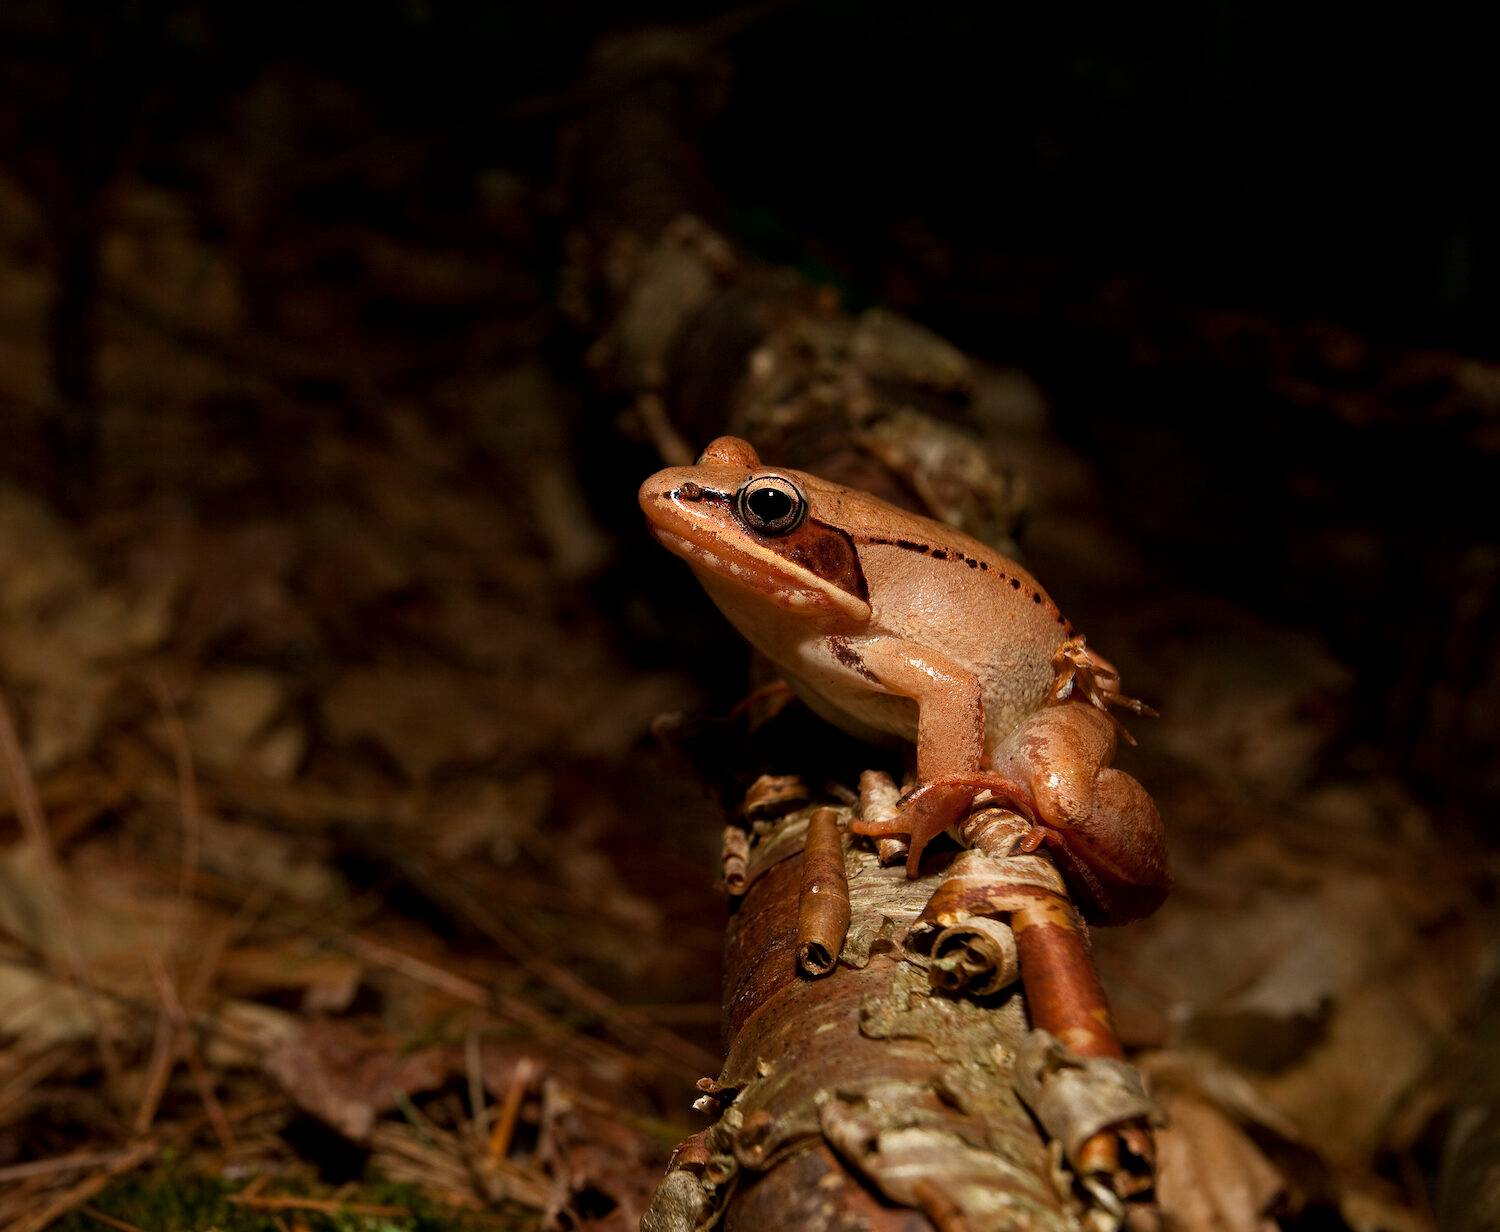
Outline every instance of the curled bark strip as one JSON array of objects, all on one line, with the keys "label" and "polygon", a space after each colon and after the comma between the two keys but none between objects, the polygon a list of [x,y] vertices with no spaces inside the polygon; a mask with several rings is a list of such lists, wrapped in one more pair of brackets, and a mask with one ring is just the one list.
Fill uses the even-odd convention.
[{"label": "curled bark strip", "polygon": [[1123,1059],[1123,1052],[1115,1031],[1105,995],[1088,949],[1082,925],[1066,900],[1043,900],[1014,911],[1011,919],[1033,1023],[1081,1056]]},{"label": "curled bark strip", "polygon": [[[908,937],[908,946],[937,952],[943,943],[938,927],[956,928],[968,913],[1005,914],[1009,918],[1033,1026],[1061,1041],[1076,1054],[1123,1066],[1123,1054],[1089,950],[1086,931],[1049,860],[1013,854],[1030,827],[1021,817],[998,807],[975,813],[960,829],[959,838],[973,850],[957,861]],[[1118,1118],[1085,1139],[1068,1145],[1068,1158],[1103,1207],[1120,1207],[1120,1200],[1144,1196],[1154,1185],[1155,1147],[1149,1114]],[[944,968],[934,965],[928,972],[936,988],[956,970],[967,976],[969,964],[959,959]]]},{"label": "curled bark strip", "polygon": [[798,966],[806,975],[815,976],[827,975],[838,962],[851,917],[849,893],[838,810],[820,807],[810,817],[804,850],[799,912],[798,945]]},{"label": "curled bark strip", "polygon": [[975,849],[955,861],[948,878],[918,923],[951,925],[962,919],[964,913],[989,915],[1008,911],[1020,958],[1022,975],[1034,1026],[1054,1034],[1063,1044],[1084,1056],[1124,1057],[1089,950],[1086,929],[1069,901],[1059,875],[1046,858],[1012,855],[1025,823],[1003,810],[986,810],[968,819],[960,836]]},{"label": "curled bark strip", "polygon": [[1062,1144],[1070,1159],[1076,1159],[1108,1129],[1133,1121],[1160,1123],[1162,1114],[1145,1090],[1137,1069],[1122,1060],[1100,1056],[1086,1057],[1064,1046],[1046,1031],[1034,1030],[1028,1035],[1019,1052],[1016,1067],[1017,1090],[1051,1136]]},{"label": "curled bark strip", "polygon": [[1010,926],[981,915],[946,929],[936,937],[928,977],[933,987],[953,995],[964,993],[977,996],[989,996],[1012,984],[1020,976],[1017,948]]},{"label": "curled bark strip", "polygon": [[[1126,1064],[1104,992],[1088,950],[1084,926],[1071,906],[1042,902],[1011,915],[1033,1026],[1050,1034],[1076,1056],[1118,1068],[1117,1073],[1128,1073],[1139,1087],[1135,1071]],[[1101,1203],[1147,1196],[1155,1184],[1155,1144],[1151,1126],[1156,1117],[1153,1113],[1116,1117],[1090,1137],[1067,1150],[1069,1160]]]},{"label": "curled bark strip", "polygon": [[806,841],[808,814],[806,810],[801,810],[768,829],[761,825],[753,838],[749,860],[746,870],[745,892],[775,866],[801,855]]},{"label": "curled bark strip", "polygon": [[748,879],[748,863],[750,851],[750,841],[748,833],[739,826],[731,825],[724,829],[722,840],[722,865],[725,890],[732,898],[744,894]]},{"label": "curled bark strip", "polygon": [[746,791],[743,808],[745,817],[750,823],[771,822],[805,805],[811,796],[804,781],[797,775],[761,775]]},{"label": "curled bark strip", "polygon": [[[883,771],[867,770],[860,775],[858,808],[861,821],[886,821],[895,818],[900,791],[893,779]],[[910,847],[907,838],[892,836],[875,839],[875,847],[881,865],[889,865],[905,862]]]},{"label": "curled bark strip", "polygon": [[1004,856],[996,858],[976,849],[958,854],[907,935],[907,947],[919,955],[930,955],[939,934],[975,918],[1008,915],[1040,903],[1059,903],[1067,910],[1061,879],[1049,861],[1043,856]]},{"label": "curled bark strip", "polygon": [[678,1169],[689,1169],[700,1173],[710,1160],[711,1153],[705,1141],[707,1131],[701,1131],[681,1141],[674,1150],[668,1166],[669,1170]]},{"label": "curled bark strip", "polygon": [[973,813],[959,826],[959,837],[965,847],[975,849],[993,858],[1010,857],[1032,830],[1031,824],[1014,811],[999,807],[989,807]]},{"label": "curled bark strip", "polygon": [[[1013,1086],[1012,1061],[1028,1027],[1021,997],[981,1004],[931,995],[925,972],[906,961],[897,941],[915,919],[938,878],[908,881],[902,868],[883,868],[869,848],[855,844],[843,855],[851,908],[845,960],[816,982],[798,977],[797,965],[805,832],[846,819],[847,810],[830,810],[815,823],[808,807],[763,828],[750,863],[761,861],[761,848],[791,851],[755,876],[731,922],[725,961],[726,1061],[718,1079],[700,1084],[718,1117],[671,1171],[645,1224],[655,1232],[689,1232],[721,1221],[727,1232],[758,1232],[787,1227],[826,1232],[858,1226],[892,1232],[1026,1227],[1034,1232],[1069,1232],[1077,1227],[1054,1185],[1047,1152]],[[908,1209],[883,1206],[872,1193]]]}]

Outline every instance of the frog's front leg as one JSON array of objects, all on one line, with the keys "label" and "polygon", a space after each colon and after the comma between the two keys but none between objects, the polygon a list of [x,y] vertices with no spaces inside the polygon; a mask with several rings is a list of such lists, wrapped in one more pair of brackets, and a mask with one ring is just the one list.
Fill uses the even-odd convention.
[{"label": "frog's front leg", "polygon": [[894,819],[852,822],[853,832],[873,837],[909,835],[908,876],[916,876],[925,844],[965,817],[978,790],[989,789],[1009,803],[1022,803],[1021,787],[988,770],[984,757],[985,713],[980,681],[973,673],[933,650],[899,638],[830,639],[838,663],[861,679],[863,687],[912,699],[917,707],[917,771],[921,785],[902,802]]},{"label": "frog's front leg", "polygon": [[1021,784],[1033,802],[1036,844],[1045,842],[1067,879],[1086,917],[1094,922],[1125,923],[1153,912],[1165,897],[1169,884],[1163,828],[1154,802],[1135,778],[1108,765],[1116,747],[1117,725],[1102,709],[1081,700],[1047,705],[1023,722],[995,752],[995,770]]}]

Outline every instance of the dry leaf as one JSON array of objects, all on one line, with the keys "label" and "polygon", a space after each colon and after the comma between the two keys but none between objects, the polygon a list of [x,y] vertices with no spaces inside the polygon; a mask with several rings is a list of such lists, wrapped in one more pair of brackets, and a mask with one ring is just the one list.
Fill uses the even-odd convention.
[{"label": "dry leaf", "polygon": [[1185,1095],[1163,1092],[1159,1097],[1168,1117],[1168,1125],[1158,1132],[1159,1198],[1175,1232],[1277,1232],[1276,1214],[1286,1198],[1285,1181],[1251,1140],[1213,1105]]}]

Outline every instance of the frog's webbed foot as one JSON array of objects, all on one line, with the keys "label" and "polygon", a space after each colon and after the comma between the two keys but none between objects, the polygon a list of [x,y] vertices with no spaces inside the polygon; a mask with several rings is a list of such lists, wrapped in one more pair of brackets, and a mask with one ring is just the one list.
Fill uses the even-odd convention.
[{"label": "frog's webbed foot", "polygon": [[899,802],[897,813],[892,818],[854,821],[849,828],[855,833],[874,838],[900,836],[909,837],[907,876],[917,877],[923,850],[930,841],[964,819],[974,806],[976,795],[987,790],[994,799],[1016,809],[1029,819],[1032,815],[1030,797],[1017,782],[995,772],[977,771],[945,776],[922,782]]}]

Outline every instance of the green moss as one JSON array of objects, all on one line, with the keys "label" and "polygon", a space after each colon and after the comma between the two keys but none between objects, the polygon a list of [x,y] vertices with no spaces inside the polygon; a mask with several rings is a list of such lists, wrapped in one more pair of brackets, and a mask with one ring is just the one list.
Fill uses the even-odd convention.
[{"label": "green moss", "polygon": [[[148,1232],[278,1232],[277,1215],[283,1229],[297,1222],[313,1232],[486,1232],[536,1232],[541,1218],[533,1212],[493,1213],[474,1217],[436,1205],[413,1186],[381,1180],[371,1181],[343,1199],[350,1203],[403,1207],[409,1215],[328,1214],[302,1210],[265,1211],[242,1206],[229,1200],[244,1186],[211,1176],[164,1168],[124,1179],[100,1194],[90,1205],[97,1210]],[[63,1232],[105,1232],[106,1225],[77,1210],[55,1226]],[[328,1198],[333,1195],[326,1188],[269,1186],[262,1193]]]}]

